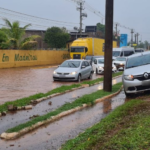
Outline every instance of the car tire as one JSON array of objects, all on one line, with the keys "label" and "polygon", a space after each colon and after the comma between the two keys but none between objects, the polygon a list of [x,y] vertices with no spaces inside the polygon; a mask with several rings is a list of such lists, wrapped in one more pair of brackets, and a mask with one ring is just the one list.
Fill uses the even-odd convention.
[{"label": "car tire", "polygon": [[130,93],[126,93],[124,90],[124,92],[127,98],[130,98],[131,96],[131,94]]},{"label": "car tire", "polygon": [[96,67],[96,73],[98,76],[98,71]]},{"label": "car tire", "polygon": [[88,78],[88,79],[92,79],[92,72],[91,72],[89,77]]},{"label": "car tire", "polygon": [[78,75],[78,80],[77,80],[80,84],[81,80],[81,75]]}]

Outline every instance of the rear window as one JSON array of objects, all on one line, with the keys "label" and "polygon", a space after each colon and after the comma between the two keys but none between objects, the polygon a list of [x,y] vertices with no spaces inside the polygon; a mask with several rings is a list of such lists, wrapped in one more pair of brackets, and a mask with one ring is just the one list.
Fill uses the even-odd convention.
[{"label": "rear window", "polygon": [[85,60],[91,60],[92,56],[87,56],[86,55]]},{"label": "rear window", "polygon": [[135,53],[132,51],[124,51],[124,56],[129,56]]},{"label": "rear window", "polygon": [[142,50],[135,50],[135,52],[138,52],[136,53],[141,52],[145,52]]},{"label": "rear window", "polygon": [[144,55],[136,57],[129,58],[126,65],[126,69],[140,66],[150,64],[150,54],[146,55]]}]

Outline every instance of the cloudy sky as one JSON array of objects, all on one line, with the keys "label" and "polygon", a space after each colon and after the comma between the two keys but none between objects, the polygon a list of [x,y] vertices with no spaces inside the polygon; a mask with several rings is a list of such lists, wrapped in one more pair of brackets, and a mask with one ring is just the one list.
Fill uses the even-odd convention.
[{"label": "cloudy sky", "polygon": [[[37,29],[42,29],[53,26],[65,26],[68,30],[72,30],[74,26],[79,26],[79,11],[77,11],[77,3],[73,2],[73,0],[0,0],[1,5],[0,8],[0,22],[1,26],[5,24],[4,23],[1,18],[5,18],[12,19],[11,21],[18,20],[23,24],[31,23],[33,24],[32,28]],[[150,24],[150,16],[149,18],[150,10],[149,8],[150,4],[150,0],[114,0],[114,22],[118,22],[121,26],[126,26],[124,27],[118,27],[118,30],[120,30],[120,33],[125,33],[129,35],[128,39],[129,41],[131,37],[130,32],[130,30],[125,28],[126,27],[132,28],[136,31],[135,32],[140,34],[139,39],[140,41],[142,38],[142,41],[147,40],[150,42],[150,30],[149,32]],[[85,7],[84,12],[87,13],[88,17],[83,20],[83,22],[84,26],[89,25],[95,25],[99,22],[103,23],[106,22],[102,19],[105,14],[105,0],[85,0],[85,4],[84,5]],[[48,21],[39,19],[34,17],[26,16],[18,13],[14,13],[7,10],[11,10],[22,13],[43,18],[50,19]],[[55,21],[50,21],[51,20],[57,20]]]}]

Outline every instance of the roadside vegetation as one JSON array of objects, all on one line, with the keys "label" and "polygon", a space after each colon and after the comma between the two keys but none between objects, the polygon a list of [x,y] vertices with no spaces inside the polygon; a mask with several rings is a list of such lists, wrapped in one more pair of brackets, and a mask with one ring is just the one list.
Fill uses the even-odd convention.
[{"label": "roadside vegetation", "polygon": [[116,92],[121,88],[122,84],[123,83],[119,83],[115,85],[112,88],[112,92],[106,92],[102,90],[98,90],[98,91],[91,94],[85,95],[82,97],[78,99],[77,99],[71,103],[67,103],[62,106],[59,108],[53,111],[48,113],[48,114],[41,116],[38,117],[28,122],[17,126],[11,129],[8,129],[6,132],[8,133],[17,132],[27,127],[29,127],[39,122],[44,121],[51,118],[53,116],[55,116],[65,111],[75,108],[79,106],[82,106],[84,104],[93,105],[95,100],[99,98],[101,98],[108,95],[112,94]]},{"label": "roadside vegetation", "polygon": [[106,150],[104,149],[111,150],[133,150],[150,149],[150,127],[149,129],[150,123],[150,95],[146,96],[144,96],[143,99],[147,99],[147,101],[143,101],[141,97],[139,98],[141,99],[134,99],[125,103],[125,104],[121,106],[116,109],[105,118],[103,119],[97,124],[88,129],[83,133],[78,136],[74,139],[70,140],[63,145],[61,149],[62,150],[76,150],[80,149],[85,150]]},{"label": "roadside vegetation", "polygon": [[29,26],[30,28],[31,24],[28,24],[23,27],[20,27],[20,23],[17,21],[16,21],[12,23],[7,19],[3,19],[5,22],[6,27],[1,28],[0,31],[0,49],[25,49],[23,50],[35,49],[37,46],[37,39],[42,38],[38,35],[34,35],[27,37],[25,37],[25,31]]},{"label": "roadside vegetation", "polygon": [[[0,112],[2,112],[7,111],[7,107],[10,105],[17,106],[25,106],[30,104],[32,99],[33,100],[34,100],[44,97],[54,94],[58,93],[62,93],[68,90],[72,90],[71,89],[80,87],[84,84],[88,84],[91,85],[95,83],[99,83],[99,82],[103,81],[103,78],[100,78],[93,80],[80,83],[67,86],[62,86],[52,90],[53,91],[50,91],[46,93],[40,93],[33,95],[29,97],[24,98],[13,101],[7,102],[1,105],[0,106]],[[114,77],[118,76],[122,74],[122,72],[118,72],[118,73],[113,74],[113,78]]]}]

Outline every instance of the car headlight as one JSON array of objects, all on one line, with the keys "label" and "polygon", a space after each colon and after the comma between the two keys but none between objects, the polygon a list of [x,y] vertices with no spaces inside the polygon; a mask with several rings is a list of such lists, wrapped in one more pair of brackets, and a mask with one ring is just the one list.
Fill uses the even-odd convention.
[{"label": "car headlight", "polygon": [[134,80],[134,76],[132,75],[124,75],[124,79],[126,80],[130,80],[130,81]]},{"label": "car headlight", "polygon": [[77,74],[77,72],[72,72],[69,74],[73,75]]},{"label": "car headlight", "polygon": [[53,74],[57,74],[58,73],[54,71]]},{"label": "car headlight", "polygon": [[116,68],[114,65],[113,69],[115,70]]},{"label": "car headlight", "polygon": [[99,67],[97,68],[102,70],[103,68],[99,66]]},{"label": "car headlight", "polygon": [[123,63],[120,63],[120,65],[123,65]]}]

